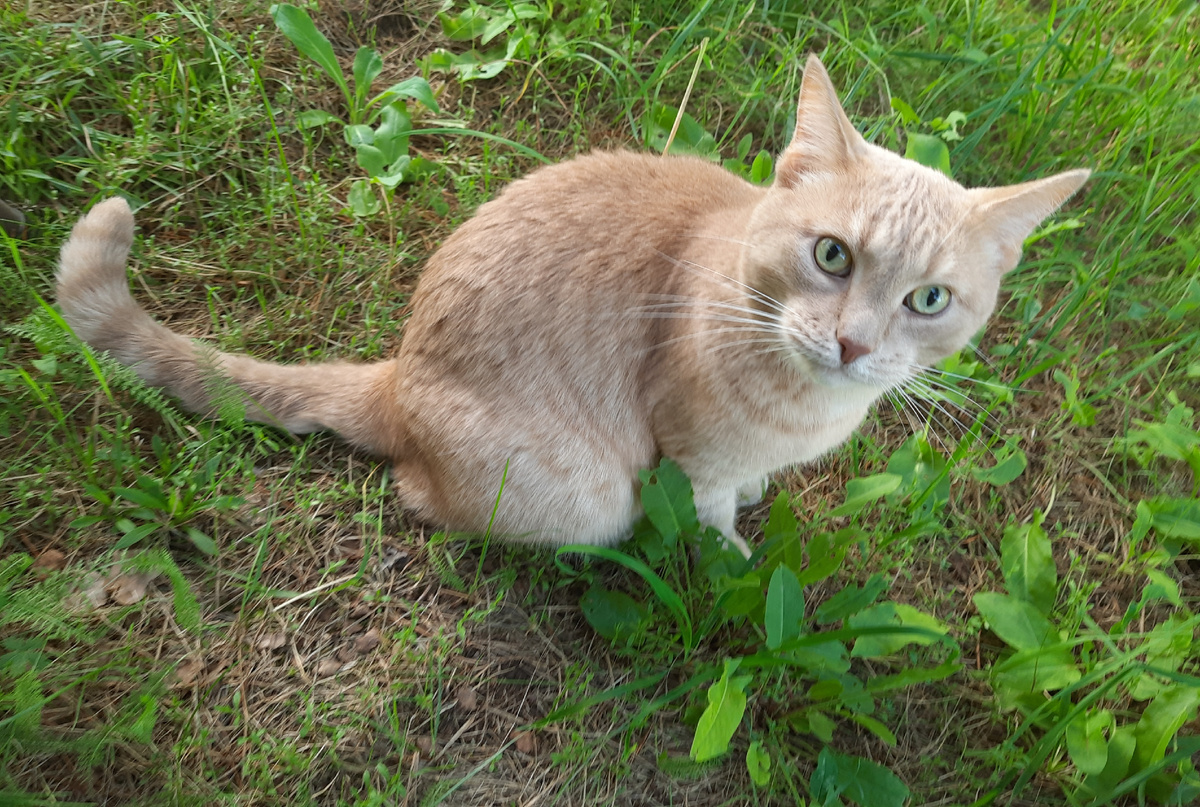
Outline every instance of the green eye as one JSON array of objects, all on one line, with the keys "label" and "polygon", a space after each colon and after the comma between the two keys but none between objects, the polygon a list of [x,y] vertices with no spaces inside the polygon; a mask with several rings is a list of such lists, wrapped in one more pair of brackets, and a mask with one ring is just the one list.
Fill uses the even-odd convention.
[{"label": "green eye", "polygon": [[833,276],[842,277],[848,276],[852,268],[852,260],[849,250],[842,242],[830,237],[822,237],[816,243],[814,250],[814,259],[821,270]]},{"label": "green eye", "polygon": [[917,314],[928,315],[933,315],[941,312],[948,306],[951,298],[950,290],[943,286],[933,285],[919,288],[910,293],[905,299],[904,304]]}]

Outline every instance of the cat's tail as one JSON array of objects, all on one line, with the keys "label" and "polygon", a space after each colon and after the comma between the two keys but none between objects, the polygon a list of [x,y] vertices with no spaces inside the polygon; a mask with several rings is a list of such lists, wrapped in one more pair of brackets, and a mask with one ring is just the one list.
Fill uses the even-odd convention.
[{"label": "cat's tail", "polygon": [[136,372],[148,384],[166,389],[192,411],[211,416],[228,401],[243,405],[246,419],[275,424],[295,434],[330,429],[354,444],[379,453],[390,454],[395,444],[390,435],[396,406],[396,361],[369,364],[333,363],[288,366],[258,361],[247,356],[223,353],[175,333],[154,320],[131,296],[124,271],[134,233],[134,218],[126,201],[113,197],[97,205],[76,224],[61,251],[56,294],[64,317],[78,336],[95,349],[106,351]]}]

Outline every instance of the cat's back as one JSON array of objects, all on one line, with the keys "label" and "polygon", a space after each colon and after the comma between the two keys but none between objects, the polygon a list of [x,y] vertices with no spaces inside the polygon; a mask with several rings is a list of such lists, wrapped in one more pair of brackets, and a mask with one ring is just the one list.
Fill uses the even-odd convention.
[{"label": "cat's back", "polygon": [[532,350],[548,350],[564,357],[599,342],[635,346],[652,323],[629,312],[650,295],[675,292],[673,277],[681,273],[676,257],[695,245],[698,232],[710,233],[716,225],[747,214],[763,190],[708,162],[693,157],[662,157],[624,152],[598,152],[541,169],[512,184],[451,235],[427,264],[412,300],[413,314],[405,328],[403,354],[436,352],[442,366],[456,356],[476,367],[487,356],[510,367],[524,363]]},{"label": "cat's back", "polygon": [[507,187],[497,198],[482,205],[475,216],[460,227],[427,264],[423,285],[444,275],[469,275],[478,280],[516,284],[541,281],[551,275],[560,282],[580,272],[594,282],[598,271],[613,270],[625,284],[656,255],[670,251],[669,244],[708,226],[724,210],[753,203],[762,191],[711,162],[691,157],[664,157],[623,151],[593,153],[535,171]]},{"label": "cat's back", "polygon": [[631,409],[640,365],[656,353],[649,348],[670,338],[663,331],[675,322],[638,313],[664,294],[680,294],[679,281],[690,276],[676,257],[697,243],[696,233],[711,230],[730,210],[751,208],[761,190],[712,164],[695,158],[664,158],[623,152],[595,153],[541,169],[514,183],[457,230],[428,262],[412,301],[413,313],[405,325],[399,356],[401,377],[408,388],[436,390],[439,401],[485,392],[489,400],[523,401],[529,388],[554,389],[553,399],[567,406],[597,407],[597,385],[604,385],[612,421]]}]

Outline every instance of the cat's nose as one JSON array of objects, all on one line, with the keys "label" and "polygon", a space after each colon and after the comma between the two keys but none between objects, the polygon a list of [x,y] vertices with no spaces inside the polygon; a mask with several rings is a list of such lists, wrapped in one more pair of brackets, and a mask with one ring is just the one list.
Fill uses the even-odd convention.
[{"label": "cat's nose", "polygon": [[858,358],[871,352],[871,348],[858,342],[846,337],[839,337],[839,343],[841,347],[841,361],[844,365],[852,363]]}]

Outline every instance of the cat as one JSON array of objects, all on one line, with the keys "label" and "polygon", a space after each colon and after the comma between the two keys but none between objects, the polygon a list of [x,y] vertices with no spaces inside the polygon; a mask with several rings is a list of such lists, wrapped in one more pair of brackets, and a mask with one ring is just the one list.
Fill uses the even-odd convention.
[{"label": "cat", "polygon": [[702,158],[614,152],[594,153],[540,169],[513,183],[456,231],[429,260],[415,292],[398,354],[388,361],[285,366],[205,348],[157,323],[133,300],[124,273],[135,225],[128,204],[117,196],[95,206],[74,228],[61,253],[56,295],[64,317],[81,339],[130,366],[150,385],[165,388],[193,412],[213,414],[215,396],[239,389],[250,420],[275,424],[295,434],[331,429],[348,442],[392,461],[399,500],[420,519],[446,528],[545,543],[612,544],[628,536],[640,513],[638,472],[670,456],[691,478],[698,515],[746,555],[750,549],[734,529],[738,502],[759,496],[770,473],[821,456],[846,440],[877,399],[963,347],[994,310],[1001,278],[1018,263],[1025,237],[1083,185],[1090,172],[1075,170],[1012,186],[968,190],[941,173],[866,142],[850,123],[820,60],[810,55],[802,81],[794,136],[777,161],[774,184],[761,188]]}]

